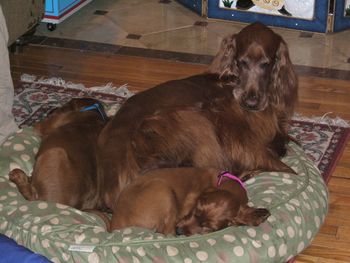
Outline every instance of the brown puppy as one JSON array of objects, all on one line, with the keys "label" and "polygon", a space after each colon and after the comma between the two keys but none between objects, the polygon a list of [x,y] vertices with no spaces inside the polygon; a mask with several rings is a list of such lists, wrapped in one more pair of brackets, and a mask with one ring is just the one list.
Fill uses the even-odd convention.
[{"label": "brown puppy", "polygon": [[98,203],[96,185],[96,157],[95,157],[98,135],[105,124],[107,120],[102,104],[95,99],[85,98],[77,98],[71,100],[60,108],[56,109],[45,119],[36,125],[35,129],[42,137],[42,141],[38,152],[36,156],[36,160],[31,177],[28,177],[21,169],[14,169],[9,173],[10,180],[14,182],[23,196],[28,200],[43,200],[55,202],[68,205],[80,209],[91,209],[98,208]]},{"label": "brown puppy", "polygon": [[134,226],[152,229],[160,233],[167,234],[183,234],[187,235],[198,234],[203,234],[219,230],[229,226],[242,225],[246,225],[257,226],[262,222],[270,215],[268,210],[260,208],[252,208],[247,205],[248,199],[245,188],[237,178],[227,173],[220,173],[215,169],[185,168],[165,168],[151,171],[136,179],[122,191],[116,204],[116,209],[113,214],[110,228],[111,230]]},{"label": "brown puppy", "polygon": [[[241,176],[243,172],[256,170],[273,171],[289,171],[278,162],[278,158],[286,153],[285,143],[289,140],[287,133],[287,124],[291,117],[297,98],[297,79],[290,61],[287,46],[281,37],[262,24],[256,23],[246,27],[240,32],[224,39],[221,48],[207,72],[184,79],[170,81],[135,95],[128,100],[101,132],[98,141],[98,163],[99,189],[104,189],[100,193],[107,207],[113,209],[119,194],[122,189],[139,175],[150,169],[185,166],[204,167],[215,167],[220,170],[226,170]],[[266,159],[278,165],[262,165]],[[187,111],[187,116],[178,112],[182,110]],[[174,119],[176,124],[168,125]],[[192,107],[194,114],[189,112]],[[256,148],[254,142],[259,142]],[[267,152],[267,157],[261,157]],[[164,147],[160,150],[157,145]]]}]

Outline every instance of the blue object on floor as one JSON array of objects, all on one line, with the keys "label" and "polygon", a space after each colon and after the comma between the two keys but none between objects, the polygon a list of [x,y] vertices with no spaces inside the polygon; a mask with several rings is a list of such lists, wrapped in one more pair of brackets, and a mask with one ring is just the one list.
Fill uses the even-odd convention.
[{"label": "blue object on floor", "polygon": [[0,234],[0,263],[47,263],[52,262],[43,256],[35,253],[28,249],[20,245],[19,245],[13,240],[4,235]]}]

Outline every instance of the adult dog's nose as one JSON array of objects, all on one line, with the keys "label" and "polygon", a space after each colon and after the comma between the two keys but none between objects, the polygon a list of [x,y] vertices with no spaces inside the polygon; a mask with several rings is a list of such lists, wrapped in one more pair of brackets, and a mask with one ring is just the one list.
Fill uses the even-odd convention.
[{"label": "adult dog's nose", "polygon": [[179,227],[176,227],[175,229],[176,235],[184,235],[184,233],[183,228]]},{"label": "adult dog's nose", "polygon": [[259,102],[259,96],[254,92],[249,92],[245,97],[244,95],[243,104],[244,102],[244,107],[248,109],[249,110],[257,110]]}]

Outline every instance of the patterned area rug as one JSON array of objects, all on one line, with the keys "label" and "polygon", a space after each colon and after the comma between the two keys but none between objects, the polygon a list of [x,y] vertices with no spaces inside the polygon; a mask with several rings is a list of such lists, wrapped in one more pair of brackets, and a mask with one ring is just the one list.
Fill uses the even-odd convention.
[{"label": "patterned area rug", "polygon": [[[44,82],[40,83],[36,82],[19,82],[15,89],[15,99],[13,109],[16,121],[20,127],[29,126],[45,117],[49,111],[63,104],[73,97],[93,97],[98,99],[105,103],[108,115],[113,115],[127,98],[132,95],[124,86],[117,90],[109,87],[90,89],[86,89],[82,86],[69,84],[56,79],[55,86]],[[306,120],[296,116],[290,125],[290,134],[298,141],[309,157],[317,165],[323,176],[327,183],[341,155],[350,133],[350,129],[347,124],[339,125],[322,124],[320,120]]]}]

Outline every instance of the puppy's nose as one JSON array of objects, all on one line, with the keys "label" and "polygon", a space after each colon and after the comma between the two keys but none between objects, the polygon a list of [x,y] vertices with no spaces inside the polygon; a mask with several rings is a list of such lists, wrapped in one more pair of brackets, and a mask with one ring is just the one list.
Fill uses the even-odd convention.
[{"label": "puppy's nose", "polygon": [[179,227],[176,227],[175,229],[176,235],[184,235],[184,233],[183,228]]}]

